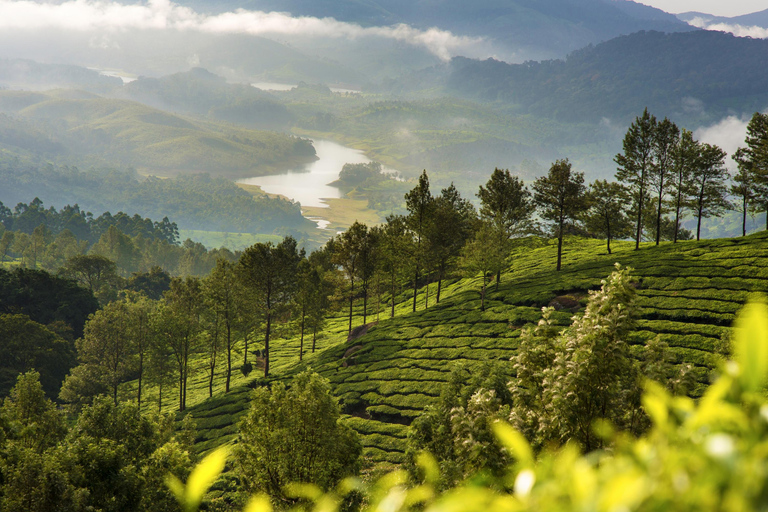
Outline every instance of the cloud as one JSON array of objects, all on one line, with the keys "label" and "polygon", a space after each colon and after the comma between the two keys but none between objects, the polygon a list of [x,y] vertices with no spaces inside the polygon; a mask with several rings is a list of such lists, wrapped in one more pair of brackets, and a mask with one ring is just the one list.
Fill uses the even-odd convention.
[{"label": "cloud", "polygon": [[735,165],[730,157],[740,146],[744,146],[745,142],[747,126],[749,119],[733,116],[729,116],[715,124],[707,127],[701,127],[694,131],[694,137],[702,142],[717,145],[727,152],[729,156],[725,162],[729,169],[734,169]]},{"label": "cloud", "polygon": [[215,15],[203,15],[167,0],[151,0],[147,3],[126,5],[111,1],[89,0],[70,0],[58,3],[40,3],[28,0],[15,1],[0,0],[0,30],[17,29],[41,30],[48,29],[58,29],[74,31],[123,31],[141,29],[189,31],[218,34],[246,34],[262,36],[314,36],[353,39],[364,37],[377,37],[390,39],[425,48],[443,60],[448,60],[453,56],[468,52],[476,53],[484,39],[456,35],[448,31],[435,28],[420,30],[404,24],[386,27],[363,27],[329,18],[295,17],[285,13],[239,10]]},{"label": "cloud", "polygon": [[768,28],[757,26],[745,26],[737,24],[719,23],[713,23],[712,20],[700,17],[697,17],[687,23],[698,28],[715,31],[728,32],[738,37],[748,37],[760,39],[764,39],[768,38]]}]

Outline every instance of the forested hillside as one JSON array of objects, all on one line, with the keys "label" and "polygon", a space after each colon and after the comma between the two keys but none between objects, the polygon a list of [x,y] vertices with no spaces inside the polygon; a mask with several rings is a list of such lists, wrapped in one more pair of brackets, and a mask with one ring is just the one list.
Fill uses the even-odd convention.
[{"label": "forested hillside", "polygon": [[[43,93],[0,91],[0,111],[12,117],[3,117],[2,125],[8,127],[0,133],[10,137],[0,140],[0,145],[10,152],[36,153],[41,149],[58,162],[107,166],[131,166],[153,175],[172,175],[196,172],[209,172],[218,176],[245,177],[260,175],[312,161],[315,157],[314,149],[309,141],[278,133],[259,131],[185,118],[130,101],[109,99],[78,91],[58,91]],[[34,126],[33,134],[23,137],[25,123]],[[43,142],[42,149],[33,145],[36,139]]]},{"label": "forested hillside", "polygon": [[467,97],[513,104],[521,111],[567,121],[581,120],[624,119],[645,108],[667,112],[686,122],[699,123],[715,120],[733,110],[747,112],[762,110],[768,100],[765,92],[768,87],[768,40],[737,38],[730,34],[702,31],[682,33],[641,32],[621,37],[574,52],[565,59],[513,65],[491,60],[481,62],[460,58],[454,59],[448,85],[450,90]]}]

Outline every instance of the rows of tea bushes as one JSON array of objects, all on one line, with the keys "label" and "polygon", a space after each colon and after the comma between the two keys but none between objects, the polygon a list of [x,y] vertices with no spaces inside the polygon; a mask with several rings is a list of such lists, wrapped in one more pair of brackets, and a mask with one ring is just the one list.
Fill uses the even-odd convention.
[{"label": "rows of tea bushes", "polygon": [[[392,465],[404,461],[408,424],[426,407],[435,402],[453,366],[463,364],[471,367],[487,360],[507,361],[515,354],[521,329],[539,320],[542,307],[550,305],[560,308],[553,318],[564,327],[586,302],[588,291],[597,288],[617,262],[635,269],[641,318],[629,342],[638,346],[658,336],[669,345],[669,357],[676,364],[691,363],[699,385],[693,395],[701,395],[726,343],[725,337],[736,313],[752,292],[768,292],[768,234],[760,233],[743,238],[644,246],[637,252],[630,243],[617,243],[613,254],[608,256],[602,241],[575,239],[567,240],[562,272],[555,272],[556,244],[532,241],[514,250],[497,291],[494,283],[489,286],[485,312],[480,312],[480,278],[457,280],[445,287],[442,302],[424,309],[425,293],[420,295],[417,313],[410,313],[410,303],[400,304],[396,317],[390,320],[388,310],[382,311],[381,321],[361,337],[345,341],[346,327],[344,316],[332,321],[321,350],[298,363],[296,339],[276,343],[276,361],[284,361],[275,372],[277,378],[286,378],[309,366],[330,380],[347,416],[348,423],[359,432],[369,461],[376,466]],[[198,419],[200,448],[208,449],[234,436],[233,426],[248,403],[245,391],[201,404],[190,411]]]}]

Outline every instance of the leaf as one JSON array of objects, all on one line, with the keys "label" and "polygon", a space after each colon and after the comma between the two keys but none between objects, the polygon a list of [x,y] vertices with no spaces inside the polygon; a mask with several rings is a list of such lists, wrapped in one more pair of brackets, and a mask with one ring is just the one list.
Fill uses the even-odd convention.
[{"label": "leaf", "polygon": [[265,494],[261,494],[256,496],[252,496],[249,500],[244,509],[243,512],[272,512],[272,507],[269,498]]},{"label": "leaf", "polygon": [[187,482],[186,495],[186,504],[188,508],[196,509],[202,501],[204,495],[223,470],[230,450],[226,447],[221,447],[204,458],[193,470]]},{"label": "leaf", "polygon": [[743,308],[736,319],[734,333],[734,347],[735,359],[739,363],[741,370],[740,380],[744,389],[750,392],[758,392],[763,388],[768,378],[768,309],[764,302],[751,302]]},{"label": "leaf", "polygon": [[438,482],[440,474],[439,466],[435,458],[429,452],[422,452],[417,455],[416,461],[417,465],[423,470],[426,483],[434,484]]},{"label": "leaf", "polygon": [[502,421],[496,421],[492,426],[494,433],[498,439],[524,467],[532,467],[534,462],[533,452],[528,442],[523,435],[508,424]]}]

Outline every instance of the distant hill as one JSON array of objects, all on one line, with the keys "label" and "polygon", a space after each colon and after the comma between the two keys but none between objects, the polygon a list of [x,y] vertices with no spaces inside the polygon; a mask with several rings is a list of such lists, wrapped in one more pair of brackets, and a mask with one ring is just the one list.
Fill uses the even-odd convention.
[{"label": "distant hill", "polygon": [[695,11],[683,13],[677,15],[678,19],[686,22],[690,22],[697,18],[705,21],[708,25],[713,24],[720,23],[745,26],[745,27],[756,26],[764,28],[768,28],[768,9],[758,12],[732,17],[727,17],[717,16]]},{"label": "distant hill", "polygon": [[102,75],[97,71],[74,65],[46,64],[24,59],[0,59],[0,89],[13,88],[36,89],[71,88],[76,88],[94,92],[106,92],[113,88],[122,84],[121,79]]},{"label": "distant hill", "polygon": [[[251,130],[218,123],[189,119],[130,101],[111,99],[76,91],[55,91],[47,93],[0,91],[0,112],[9,115],[3,124],[8,128],[0,131],[0,148],[32,154],[55,155],[57,162],[134,167],[146,173],[167,176],[187,173],[208,172],[216,176],[237,177],[259,176],[309,162],[316,158],[314,149],[309,141],[280,133]],[[8,120],[22,120],[16,125]],[[33,131],[24,127],[35,126]]]},{"label": "distant hill", "polygon": [[286,108],[271,95],[247,84],[228,84],[225,79],[200,68],[194,68],[188,72],[175,74],[159,78],[141,78],[115,90],[115,94],[119,97],[136,101],[160,109],[206,117],[210,119],[240,124],[256,128],[278,130],[287,128],[293,118]]},{"label": "distant hill", "polygon": [[366,26],[392,25],[403,22],[421,29],[437,27],[463,35],[488,37],[502,43],[509,49],[532,58],[545,58],[558,57],[583,46],[641,30],[655,30],[668,32],[692,30],[690,26],[664,11],[627,0],[481,0],[470,2],[463,0],[227,0],[214,2],[210,0],[183,0],[179,2],[202,12],[222,12],[241,8],[253,10],[290,12],[295,15],[333,18]]},{"label": "distant hill", "polygon": [[484,61],[457,58],[452,61],[446,83],[448,91],[468,98],[512,104],[521,112],[544,116],[564,121],[612,119],[625,121],[632,118],[647,107],[655,113],[669,116],[691,124],[712,121],[726,114],[751,112],[764,109],[768,104],[768,40],[737,38],[730,34],[706,31],[681,33],[639,32],[574,52],[566,59],[511,65],[491,59]]}]

